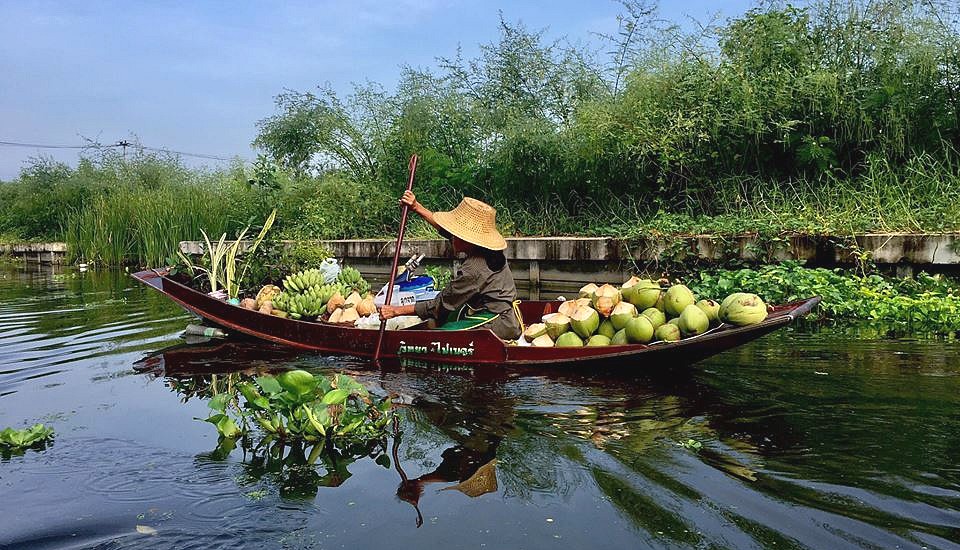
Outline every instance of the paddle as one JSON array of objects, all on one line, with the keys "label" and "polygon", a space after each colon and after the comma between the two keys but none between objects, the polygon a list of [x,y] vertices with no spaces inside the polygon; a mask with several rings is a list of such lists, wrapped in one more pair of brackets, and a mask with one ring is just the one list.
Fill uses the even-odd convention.
[{"label": "paddle", "polygon": [[[409,205],[404,204],[397,238],[393,263],[388,282],[387,291],[384,304],[391,306],[394,283],[398,269],[402,242],[409,211]],[[373,361],[378,367],[380,358],[382,345],[386,327],[387,319],[381,319],[378,337]],[[411,192],[418,161],[418,156],[414,153],[410,158],[408,167],[409,173],[409,178],[406,190]]]}]

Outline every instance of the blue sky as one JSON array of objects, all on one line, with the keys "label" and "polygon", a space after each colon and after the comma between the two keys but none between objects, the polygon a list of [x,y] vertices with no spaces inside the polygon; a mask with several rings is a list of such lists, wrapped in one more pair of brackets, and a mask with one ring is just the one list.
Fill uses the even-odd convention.
[{"label": "blue sky", "polygon": [[[392,90],[403,66],[434,67],[436,56],[453,56],[459,44],[467,57],[498,36],[498,12],[533,29],[547,29],[548,36],[583,42],[594,40],[593,32],[614,32],[620,5],[612,0],[368,0],[300,2],[210,1],[182,2],[31,2],[0,0],[0,140],[45,144],[81,145],[83,135],[108,144],[135,134],[143,145],[217,156],[251,158],[257,121],[272,114],[274,97],[284,89],[309,90],[324,82],[347,93],[352,82],[376,81]],[[753,4],[749,0],[661,2],[660,15],[669,20],[737,16]],[[13,179],[29,157],[42,153],[73,164],[77,152],[0,146],[0,179]]]}]

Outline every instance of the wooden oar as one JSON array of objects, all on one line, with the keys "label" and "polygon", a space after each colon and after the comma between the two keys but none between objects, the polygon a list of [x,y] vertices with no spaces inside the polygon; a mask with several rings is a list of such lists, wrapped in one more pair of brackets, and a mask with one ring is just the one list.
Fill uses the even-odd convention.
[{"label": "wooden oar", "polygon": [[[409,211],[409,205],[404,204],[400,224],[392,267],[388,281],[387,291],[384,304],[391,305],[392,300],[393,288],[398,269],[402,243]],[[378,337],[373,361],[378,367],[380,358],[382,345],[386,327],[387,319],[381,319]],[[406,190],[411,192],[413,184],[415,173],[418,161],[418,156],[414,153],[410,159],[408,168],[409,170],[409,178]]]}]

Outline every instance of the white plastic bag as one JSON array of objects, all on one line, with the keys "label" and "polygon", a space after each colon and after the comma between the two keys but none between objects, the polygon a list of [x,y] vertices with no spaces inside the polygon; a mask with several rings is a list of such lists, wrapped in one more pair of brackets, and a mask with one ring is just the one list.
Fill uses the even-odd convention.
[{"label": "white plastic bag", "polygon": [[333,283],[337,278],[341,270],[340,266],[336,258],[328,258],[322,261],[318,269],[322,274],[324,278],[324,282],[327,284]]}]

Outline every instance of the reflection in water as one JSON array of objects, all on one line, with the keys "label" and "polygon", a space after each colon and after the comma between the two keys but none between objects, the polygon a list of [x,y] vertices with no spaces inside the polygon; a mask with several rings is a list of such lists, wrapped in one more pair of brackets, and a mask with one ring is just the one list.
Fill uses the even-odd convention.
[{"label": "reflection in water", "polygon": [[[721,547],[732,548],[957,547],[960,540],[960,347],[955,341],[855,340],[832,332],[784,331],[667,377],[643,373],[655,366],[638,365],[635,376],[562,371],[449,371],[419,368],[376,371],[367,365],[233,339],[142,354],[172,344],[189,318],[158,295],[135,286],[120,273],[53,279],[19,273],[0,283],[0,426],[43,421],[58,430],[54,445],[0,462],[0,484],[16,490],[16,502],[0,520],[0,546],[159,547],[362,547],[385,544],[397,547]],[[231,373],[246,375],[291,368],[348,373],[379,393],[394,393],[402,404],[395,432],[371,446],[315,455],[314,448],[217,448],[211,427],[190,419],[207,415],[206,396],[212,385],[228,384]],[[157,536],[133,538],[139,523],[157,529]]]}]

